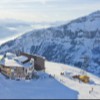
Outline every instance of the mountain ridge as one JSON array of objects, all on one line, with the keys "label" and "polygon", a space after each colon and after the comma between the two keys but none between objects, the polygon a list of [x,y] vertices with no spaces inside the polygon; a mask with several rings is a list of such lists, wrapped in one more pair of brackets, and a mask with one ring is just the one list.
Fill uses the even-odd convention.
[{"label": "mountain ridge", "polygon": [[99,76],[100,74],[100,63],[99,58],[100,60],[100,53],[99,55],[100,49],[99,45],[100,43],[99,39],[100,37],[100,15],[99,17],[95,16],[100,14],[100,11],[97,11],[93,13],[86,16],[82,17],[72,21],[66,24],[55,27],[51,27],[46,29],[34,30],[25,34],[20,37],[16,38],[16,39],[2,45],[1,45],[0,49],[0,53],[3,53],[9,51],[19,50],[33,54],[35,53],[36,54],[46,57],[47,60],[64,63],[80,67],[82,66],[84,61],[80,58],[86,55],[89,57],[89,66],[87,70]]}]

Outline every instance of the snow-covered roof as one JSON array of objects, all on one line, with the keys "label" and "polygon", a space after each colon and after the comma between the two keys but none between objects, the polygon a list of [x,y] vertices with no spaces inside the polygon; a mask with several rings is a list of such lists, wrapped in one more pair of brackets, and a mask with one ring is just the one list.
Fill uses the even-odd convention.
[{"label": "snow-covered roof", "polygon": [[28,63],[23,64],[13,59],[10,59],[7,58],[3,59],[0,63],[0,64],[10,67],[26,67],[24,68],[32,67],[32,63],[30,62],[26,62]]},{"label": "snow-covered roof", "polygon": [[6,58],[10,59],[14,59],[12,58],[16,57],[16,55],[12,53],[8,52],[7,54],[6,52]]},{"label": "snow-covered roof", "polygon": [[24,68],[32,67],[32,63],[28,62],[24,64],[23,63]]},{"label": "snow-covered roof", "polygon": [[21,64],[16,61],[12,59],[10,59],[6,58],[2,60],[1,63],[3,65],[11,67],[22,67],[22,64]]},{"label": "snow-covered roof", "polygon": [[25,56],[17,56],[19,57],[15,57],[14,59],[20,61],[18,62],[23,62],[27,60],[28,58]]},{"label": "snow-covered roof", "polygon": [[27,68],[28,67],[32,67],[32,63],[35,63],[30,61],[24,64],[22,62],[26,61],[28,58],[25,56],[16,56],[15,54],[11,53],[6,53],[6,57],[2,59],[2,61],[0,63],[2,65],[10,67],[23,67]]},{"label": "snow-covered roof", "polygon": [[13,53],[8,52],[7,51],[6,56],[16,57],[17,56]]}]

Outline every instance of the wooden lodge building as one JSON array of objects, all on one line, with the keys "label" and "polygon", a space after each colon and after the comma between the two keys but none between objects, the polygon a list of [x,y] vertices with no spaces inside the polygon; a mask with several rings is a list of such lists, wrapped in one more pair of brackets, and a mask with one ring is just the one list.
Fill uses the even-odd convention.
[{"label": "wooden lodge building", "polygon": [[32,55],[22,52],[21,52],[17,55],[13,53],[6,53],[3,57],[0,62],[0,65],[1,73],[7,77],[13,79],[30,79],[34,77],[34,72],[36,71],[45,70],[45,59],[42,57],[36,55]]}]

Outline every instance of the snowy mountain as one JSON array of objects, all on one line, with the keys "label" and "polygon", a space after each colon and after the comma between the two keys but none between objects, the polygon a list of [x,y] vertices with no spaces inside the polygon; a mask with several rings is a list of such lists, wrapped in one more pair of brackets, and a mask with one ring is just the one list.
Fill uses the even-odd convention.
[{"label": "snowy mountain", "polygon": [[87,16],[79,18],[70,22],[66,24],[55,27],[53,27],[45,29],[35,30],[28,32],[20,37],[1,45],[0,49],[0,53],[3,53],[9,51],[19,50],[33,54],[34,53],[40,55],[45,56],[47,60],[52,61],[64,63],[76,66],[76,67],[80,67],[83,65],[83,61],[82,57],[87,56],[89,57],[89,66],[87,70],[88,71],[97,75],[100,76],[100,11],[97,11]]},{"label": "snowy mountain", "polygon": [[[39,77],[38,79],[26,80],[19,80],[21,81],[6,79],[1,73],[0,76],[0,99],[100,99],[100,82],[99,78],[89,73],[86,74],[90,77],[90,82],[88,84],[84,83],[72,78],[73,75],[80,74],[80,69],[70,66],[62,64],[56,63],[54,63],[46,61],[45,66],[46,64],[46,68],[45,72],[37,72],[37,73]],[[64,74],[63,76],[59,73],[64,72]],[[93,91],[90,93],[88,92],[92,90],[90,89],[93,88]],[[48,77],[51,75],[53,77]]]},{"label": "snowy mountain", "polygon": [[26,33],[24,32],[29,31],[33,29],[37,29],[46,28],[52,26],[58,25],[62,23],[60,22],[51,23],[49,22],[26,22],[21,20],[11,19],[0,19],[0,31],[1,35],[0,33],[0,39],[4,38],[2,39],[7,38],[13,36],[20,33]]}]

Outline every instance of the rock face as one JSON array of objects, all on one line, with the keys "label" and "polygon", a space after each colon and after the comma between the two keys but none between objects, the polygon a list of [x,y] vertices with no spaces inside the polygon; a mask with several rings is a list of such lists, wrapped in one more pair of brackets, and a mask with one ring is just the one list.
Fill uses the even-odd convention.
[{"label": "rock face", "polygon": [[41,55],[46,57],[47,60],[59,62],[73,65],[79,67],[83,64],[84,61],[83,61],[82,57],[87,56],[88,56],[89,60],[89,68],[88,66],[87,70],[97,75],[100,75],[100,11],[97,11],[87,16],[74,20],[67,24],[56,27],[53,27],[45,29],[37,30],[29,32],[16,39],[12,41],[10,41],[0,46],[0,53],[3,53],[9,51],[19,50],[33,54],[33,53]]}]

